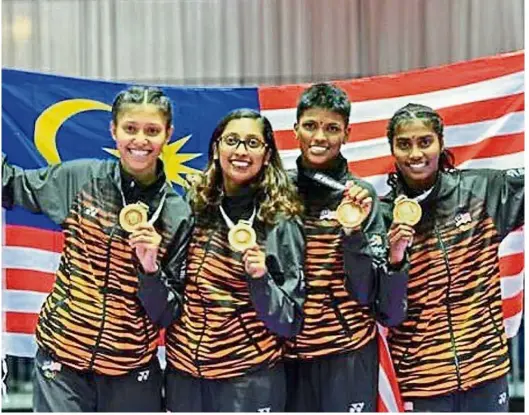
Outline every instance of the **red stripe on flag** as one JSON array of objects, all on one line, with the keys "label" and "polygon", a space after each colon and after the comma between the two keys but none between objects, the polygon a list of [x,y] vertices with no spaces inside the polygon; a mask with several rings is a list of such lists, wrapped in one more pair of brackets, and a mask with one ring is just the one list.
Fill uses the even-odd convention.
[{"label": "red stripe on flag", "polygon": [[5,245],[23,247],[33,248],[60,253],[62,252],[64,237],[62,232],[46,230],[33,227],[6,224],[5,229]]},{"label": "red stripe on flag", "polygon": [[[456,166],[468,160],[475,159],[486,158],[511,154],[524,151],[524,133],[506,135],[493,137],[478,143],[466,146],[451,147],[450,151],[455,155]],[[369,159],[348,162],[351,172],[361,177],[365,177],[384,174],[394,170],[394,158],[390,155],[386,156]]]},{"label": "red stripe on flag", "polygon": [[520,291],[518,294],[510,298],[504,299],[502,301],[502,307],[503,315],[505,319],[512,317],[522,312],[523,308],[523,291]]},{"label": "red stripe on flag", "polygon": [[5,283],[6,285],[4,289],[19,290],[32,291],[46,293],[51,292],[55,279],[55,275],[53,274],[38,271],[23,269],[5,269]]},{"label": "red stripe on flag", "polygon": [[[505,54],[431,68],[411,71],[395,74],[335,82],[348,93],[349,97],[353,102],[420,94],[482,81],[518,72],[524,70],[524,52],[514,52],[516,53]],[[302,85],[292,85],[260,87],[258,91],[261,110],[265,110],[289,108],[295,108],[301,92],[308,84]],[[496,60],[500,60],[501,64],[495,66]]]},{"label": "red stripe on flag", "polygon": [[[507,114],[524,110],[524,93],[516,95],[466,104],[448,107],[438,111],[444,119],[445,126],[454,125],[460,125],[492,120],[499,118]],[[388,119],[351,124],[351,128],[348,140],[348,142],[358,142],[374,138],[386,137],[386,131]],[[293,129],[288,130],[280,130],[274,132],[276,143],[280,150],[289,150],[298,148],[299,144],[294,135]]]},{"label": "red stripe on flag", "polygon": [[38,314],[34,313],[12,312],[5,312],[5,331],[11,333],[34,334],[38,318]]},{"label": "red stripe on flag", "polygon": [[455,155],[455,164],[458,165],[468,160],[474,159],[487,158],[509,154],[512,154],[524,151],[524,133],[518,133],[492,137],[475,144],[464,146],[453,147],[449,149]]},{"label": "red stripe on flag", "polygon": [[500,275],[507,278],[511,276],[518,275],[523,271],[524,267],[524,254],[522,251],[521,253],[513,254],[507,256],[501,257],[499,261]]}]

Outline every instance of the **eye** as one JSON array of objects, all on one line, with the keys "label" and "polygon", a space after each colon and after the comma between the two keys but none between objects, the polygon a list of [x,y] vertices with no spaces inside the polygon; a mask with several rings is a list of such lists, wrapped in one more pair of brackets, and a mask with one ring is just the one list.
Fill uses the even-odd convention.
[{"label": "eye", "polygon": [[138,128],[135,125],[131,124],[126,124],[121,128],[128,134],[135,134],[138,132]]},{"label": "eye", "polygon": [[429,136],[424,136],[426,137],[421,137],[419,140],[419,147],[425,149],[423,148],[428,148],[433,142],[433,137]]},{"label": "eye", "polygon": [[147,127],[145,130],[145,134],[152,137],[159,135],[161,133],[162,129],[158,127],[152,126],[151,127]]},{"label": "eye", "polygon": [[257,138],[251,137],[253,138],[248,139],[247,143],[248,147],[254,149],[258,149],[265,145],[264,144],[262,141]]},{"label": "eye", "polygon": [[327,127],[327,130],[329,133],[336,134],[340,132],[341,132],[341,128],[337,125],[336,124],[332,124]]},{"label": "eye", "polygon": [[309,131],[312,131],[316,129],[316,123],[312,121],[306,121],[308,122],[304,122],[302,125],[303,128]]},{"label": "eye", "polygon": [[234,146],[238,144],[239,140],[237,136],[233,135],[228,135],[223,137],[223,141],[229,146]]},{"label": "eye", "polygon": [[396,143],[396,147],[401,150],[407,150],[411,148],[411,144],[409,140],[397,140]]}]

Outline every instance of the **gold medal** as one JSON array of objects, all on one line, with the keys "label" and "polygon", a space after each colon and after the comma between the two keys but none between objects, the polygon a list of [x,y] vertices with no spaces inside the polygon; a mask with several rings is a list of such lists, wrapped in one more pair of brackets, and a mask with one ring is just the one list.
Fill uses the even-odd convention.
[{"label": "gold medal", "polygon": [[254,246],[256,243],[256,235],[255,231],[248,222],[240,220],[238,223],[231,228],[228,234],[228,240],[232,249],[237,252],[243,252],[250,247]]},{"label": "gold medal", "polygon": [[394,222],[398,223],[402,223],[407,225],[412,226],[416,225],[420,220],[422,215],[422,208],[418,202],[405,196],[401,196],[395,200],[394,208],[393,213]]},{"label": "gold medal", "polygon": [[351,201],[346,201],[341,203],[338,207],[336,211],[336,218],[339,223],[344,227],[349,228],[355,228],[359,226],[364,220],[367,216],[366,211],[360,206],[356,204]]},{"label": "gold medal", "polygon": [[133,232],[136,228],[139,225],[147,222],[148,216],[148,206],[140,202],[124,206],[120,213],[119,218],[119,222],[123,229],[128,232]]}]

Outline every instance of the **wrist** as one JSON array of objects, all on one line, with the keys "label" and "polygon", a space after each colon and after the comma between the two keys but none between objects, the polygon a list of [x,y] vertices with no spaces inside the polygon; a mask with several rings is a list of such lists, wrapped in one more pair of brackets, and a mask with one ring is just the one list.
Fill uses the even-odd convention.
[{"label": "wrist", "polygon": [[158,263],[156,262],[152,264],[149,264],[146,266],[142,264],[142,267],[145,273],[148,274],[153,274],[158,272],[159,268]]}]

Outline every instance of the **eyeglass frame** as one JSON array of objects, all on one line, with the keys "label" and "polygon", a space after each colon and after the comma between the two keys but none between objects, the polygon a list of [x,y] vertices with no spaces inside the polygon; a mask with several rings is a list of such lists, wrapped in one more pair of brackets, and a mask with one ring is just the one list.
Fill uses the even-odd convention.
[{"label": "eyeglass frame", "polygon": [[[265,150],[269,147],[268,143],[262,141],[255,136],[251,136],[250,140],[251,139],[256,139],[261,145],[257,148],[252,148],[248,146],[248,138],[244,139],[240,138],[237,134],[231,133],[226,135],[220,136],[217,140],[219,144],[223,143],[228,147],[236,151],[241,144],[242,143],[247,152],[256,153],[261,152],[259,151]],[[225,142],[225,139],[230,136],[237,140],[236,144],[230,145]]]}]

